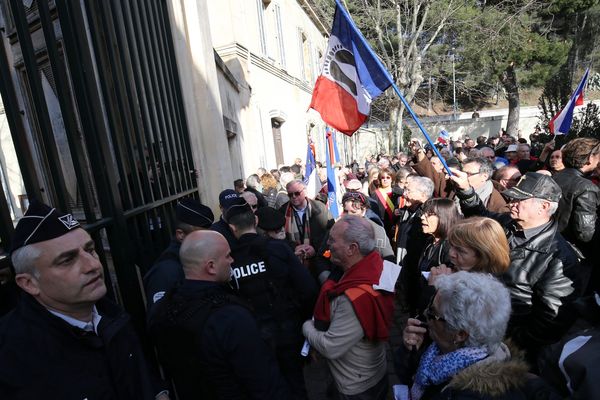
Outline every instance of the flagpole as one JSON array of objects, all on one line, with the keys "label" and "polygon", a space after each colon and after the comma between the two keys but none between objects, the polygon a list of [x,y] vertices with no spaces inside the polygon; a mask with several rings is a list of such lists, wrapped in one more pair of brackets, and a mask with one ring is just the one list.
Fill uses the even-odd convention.
[{"label": "flagpole", "polygon": [[[389,82],[405,107],[421,131],[427,141],[436,155],[440,160],[447,173],[451,176],[453,175],[450,170],[445,160],[440,153],[408,103],[396,85],[394,81],[384,65],[368,43],[360,31],[355,28],[356,31],[365,48],[377,63],[380,69],[387,72]],[[353,21],[346,9],[340,2],[339,0],[335,0],[338,10],[344,14],[349,21]]]}]

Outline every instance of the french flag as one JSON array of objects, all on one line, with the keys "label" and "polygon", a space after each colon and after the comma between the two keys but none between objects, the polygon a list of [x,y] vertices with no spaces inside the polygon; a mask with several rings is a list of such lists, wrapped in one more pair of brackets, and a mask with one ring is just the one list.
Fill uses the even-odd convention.
[{"label": "french flag", "polygon": [[582,79],[577,88],[564,108],[549,121],[549,131],[555,135],[566,135],[569,131],[571,127],[573,116],[575,106],[580,106],[584,104],[584,89],[588,77],[589,69],[587,69]]},{"label": "french flag", "polygon": [[314,199],[321,189],[321,184],[317,169],[314,150],[314,144],[310,138],[307,148],[305,178],[304,182],[306,187],[306,193],[309,198]]},{"label": "french flag", "polygon": [[365,39],[355,26],[347,12],[340,3],[336,0],[336,7],[331,34],[321,73],[317,80],[314,88],[310,107],[319,112],[323,121],[336,130],[351,136],[365,121],[369,115],[371,102],[385,91],[393,82],[392,78],[389,73],[376,58]]}]

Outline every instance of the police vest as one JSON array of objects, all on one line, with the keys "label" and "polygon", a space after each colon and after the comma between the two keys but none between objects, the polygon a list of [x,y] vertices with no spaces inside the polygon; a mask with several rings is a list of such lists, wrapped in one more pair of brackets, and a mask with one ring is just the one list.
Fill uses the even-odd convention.
[{"label": "police vest", "polygon": [[[232,285],[241,297],[252,306],[263,333],[265,325],[272,321],[279,324],[299,318],[299,308],[294,296],[295,292],[289,281],[289,276],[286,271],[286,265],[284,260],[277,260],[268,250],[268,245],[271,240],[257,235],[252,241],[242,241],[232,254],[234,261],[232,268],[233,279]],[[281,269],[275,272],[274,262],[281,262]]]},{"label": "police vest", "polygon": [[168,292],[164,299],[157,305],[157,309],[149,324],[149,331],[157,348],[160,361],[166,373],[173,381],[180,399],[184,400],[199,398],[211,399],[216,397],[212,383],[205,380],[202,372],[206,367],[198,358],[198,354],[196,350],[200,345],[197,340],[198,332],[202,332],[205,324],[210,315],[219,308],[234,304],[247,308],[244,304],[234,296],[230,295],[221,288],[212,288],[204,291],[194,296],[184,296],[179,293],[177,287]]}]

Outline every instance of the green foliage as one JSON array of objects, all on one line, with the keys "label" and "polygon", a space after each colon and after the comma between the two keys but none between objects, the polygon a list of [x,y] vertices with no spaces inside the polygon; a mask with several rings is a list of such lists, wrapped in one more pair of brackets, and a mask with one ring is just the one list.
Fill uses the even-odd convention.
[{"label": "green foliage", "polygon": [[460,60],[458,70],[469,77],[463,81],[467,89],[476,90],[487,84],[489,88],[510,65],[515,65],[521,87],[541,87],[546,80],[557,72],[559,67],[566,59],[571,44],[563,40],[553,40],[547,35],[541,33],[541,24],[536,13],[526,13],[512,14],[511,9],[517,6],[513,2],[509,8],[505,2],[501,2],[502,6],[481,8],[473,7],[461,13],[451,33],[453,37]]},{"label": "green foliage", "polygon": [[585,109],[581,111],[574,117],[570,132],[566,139],[571,140],[576,137],[590,137],[600,139],[600,107],[594,103],[589,102]]},{"label": "green foliage", "polygon": [[598,0],[554,0],[548,2],[549,6],[547,10],[548,13],[556,15],[572,15],[577,13],[582,12],[598,4]]}]

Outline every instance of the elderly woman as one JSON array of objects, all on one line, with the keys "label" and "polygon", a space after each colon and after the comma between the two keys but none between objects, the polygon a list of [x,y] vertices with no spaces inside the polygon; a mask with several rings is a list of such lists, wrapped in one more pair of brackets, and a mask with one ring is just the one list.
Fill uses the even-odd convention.
[{"label": "elderly woman", "polygon": [[436,283],[437,292],[425,313],[426,323],[415,319],[409,319],[403,334],[405,357],[402,363],[397,365],[397,372],[404,386],[402,390],[396,390],[397,398],[414,400],[425,399],[486,399],[490,398],[499,399],[523,398],[521,391],[525,383],[528,366],[521,360],[513,360],[507,346],[502,343],[511,311],[510,295],[508,289],[492,275],[462,271],[451,275],[439,277]]}]

